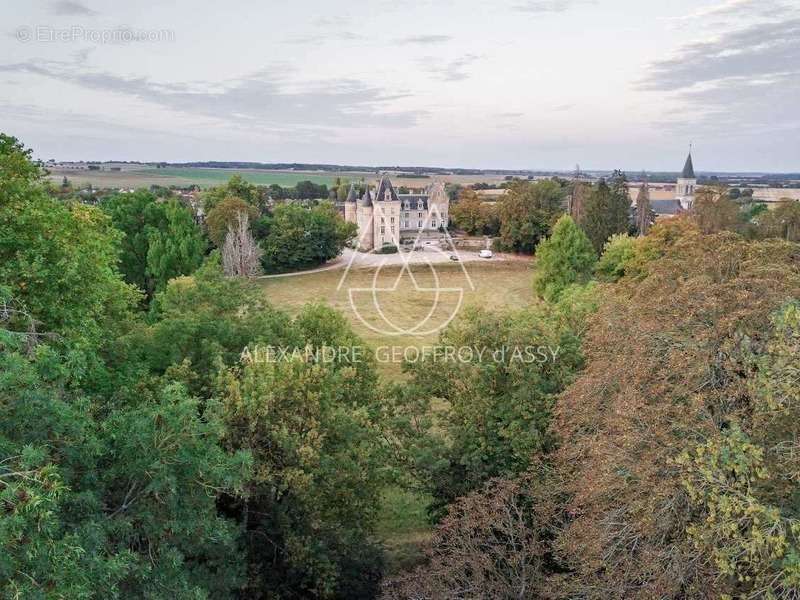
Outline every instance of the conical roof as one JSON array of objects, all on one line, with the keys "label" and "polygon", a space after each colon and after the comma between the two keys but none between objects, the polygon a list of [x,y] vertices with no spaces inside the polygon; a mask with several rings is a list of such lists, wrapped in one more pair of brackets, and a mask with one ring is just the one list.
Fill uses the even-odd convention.
[{"label": "conical roof", "polygon": [[357,198],[357,194],[355,186],[355,184],[351,183],[348,194],[345,201],[348,202],[356,202]]},{"label": "conical roof", "polygon": [[693,164],[691,152],[690,152],[687,157],[682,173],[681,177],[684,179],[696,179],[695,173],[693,168]]},{"label": "conical roof", "polygon": [[375,196],[376,201],[382,201],[387,200],[387,191],[389,192],[388,197],[389,201],[399,201],[399,200],[388,176],[386,175],[381,177]]}]

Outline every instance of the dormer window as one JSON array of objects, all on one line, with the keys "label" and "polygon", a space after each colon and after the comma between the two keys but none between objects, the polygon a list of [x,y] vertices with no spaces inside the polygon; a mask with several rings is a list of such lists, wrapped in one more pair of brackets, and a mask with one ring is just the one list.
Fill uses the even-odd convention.
[{"label": "dormer window", "polygon": [[391,193],[389,189],[386,189],[385,192],[385,201],[391,201]]}]

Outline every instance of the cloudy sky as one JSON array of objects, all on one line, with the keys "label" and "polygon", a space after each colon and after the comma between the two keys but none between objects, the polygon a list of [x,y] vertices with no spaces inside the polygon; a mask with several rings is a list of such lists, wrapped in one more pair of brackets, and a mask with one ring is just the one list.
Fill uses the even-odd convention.
[{"label": "cloudy sky", "polygon": [[320,162],[341,164],[458,166],[491,168],[572,169],[578,162],[584,169],[679,170],[691,140],[698,170],[800,171],[800,0],[336,0],[231,0],[114,1],[110,0],[18,1],[0,5],[0,130],[20,137],[41,159],[228,160]]}]

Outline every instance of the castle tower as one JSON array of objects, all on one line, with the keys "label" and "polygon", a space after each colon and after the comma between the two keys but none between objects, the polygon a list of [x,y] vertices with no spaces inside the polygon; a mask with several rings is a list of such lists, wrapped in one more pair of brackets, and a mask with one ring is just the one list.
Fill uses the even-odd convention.
[{"label": "castle tower", "polygon": [[366,251],[371,251],[374,247],[373,205],[372,193],[367,184],[365,194],[356,202],[356,221],[358,228],[357,246],[359,250]]},{"label": "castle tower", "polygon": [[691,148],[688,155],[680,177],[678,178],[676,188],[676,199],[680,201],[681,207],[687,210],[691,208],[693,203],[697,185],[697,179],[694,172],[691,152]]},{"label": "castle tower", "polygon": [[348,222],[357,223],[357,218],[356,214],[357,210],[357,195],[354,182],[353,184],[352,182],[344,204],[345,221]]},{"label": "castle tower", "polygon": [[446,192],[444,181],[435,181],[430,187],[428,192],[429,196],[428,200],[432,229],[439,229],[437,228],[447,229],[449,224],[449,198]]},{"label": "castle tower", "polygon": [[387,175],[383,175],[380,180],[376,191],[373,215],[374,222],[373,227],[374,240],[373,247],[380,248],[385,245],[392,245],[399,246],[400,240],[400,214],[401,202]]}]

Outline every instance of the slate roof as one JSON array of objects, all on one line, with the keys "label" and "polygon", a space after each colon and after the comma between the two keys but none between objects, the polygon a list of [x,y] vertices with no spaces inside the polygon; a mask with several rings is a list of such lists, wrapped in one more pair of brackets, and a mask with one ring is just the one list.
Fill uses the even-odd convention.
[{"label": "slate roof", "polygon": [[696,179],[695,173],[693,168],[693,164],[692,157],[690,152],[687,157],[682,173],[681,177],[684,179]]},{"label": "slate roof", "polygon": [[671,199],[667,200],[651,200],[650,203],[651,210],[657,214],[655,215],[663,215],[663,216],[680,214],[683,210],[679,200],[675,199]]},{"label": "slate roof", "polygon": [[368,185],[364,194],[358,201],[359,205],[364,206],[372,206],[372,202],[373,196],[371,191]]},{"label": "slate roof", "polygon": [[355,184],[351,183],[351,185],[347,196],[345,201],[348,202],[356,202],[357,198],[357,193],[355,188]]},{"label": "slate roof", "polygon": [[405,206],[405,202],[408,201],[410,205],[408,210],[418,210],[418,202],[421,200],[423,204],[423,209],[427,210],[428,206],[428,196],[421,194],[402,194],[397,196],[401,203],[401,209],[406,210]]},{"label": "slate roof", "polygon": [[398,201],[397,195],[392,185],[388,176],[384,175],[380,180],[376,193],[375,197],[376,201],[386,201],[386,192],[389,192],[390,201]]}]

